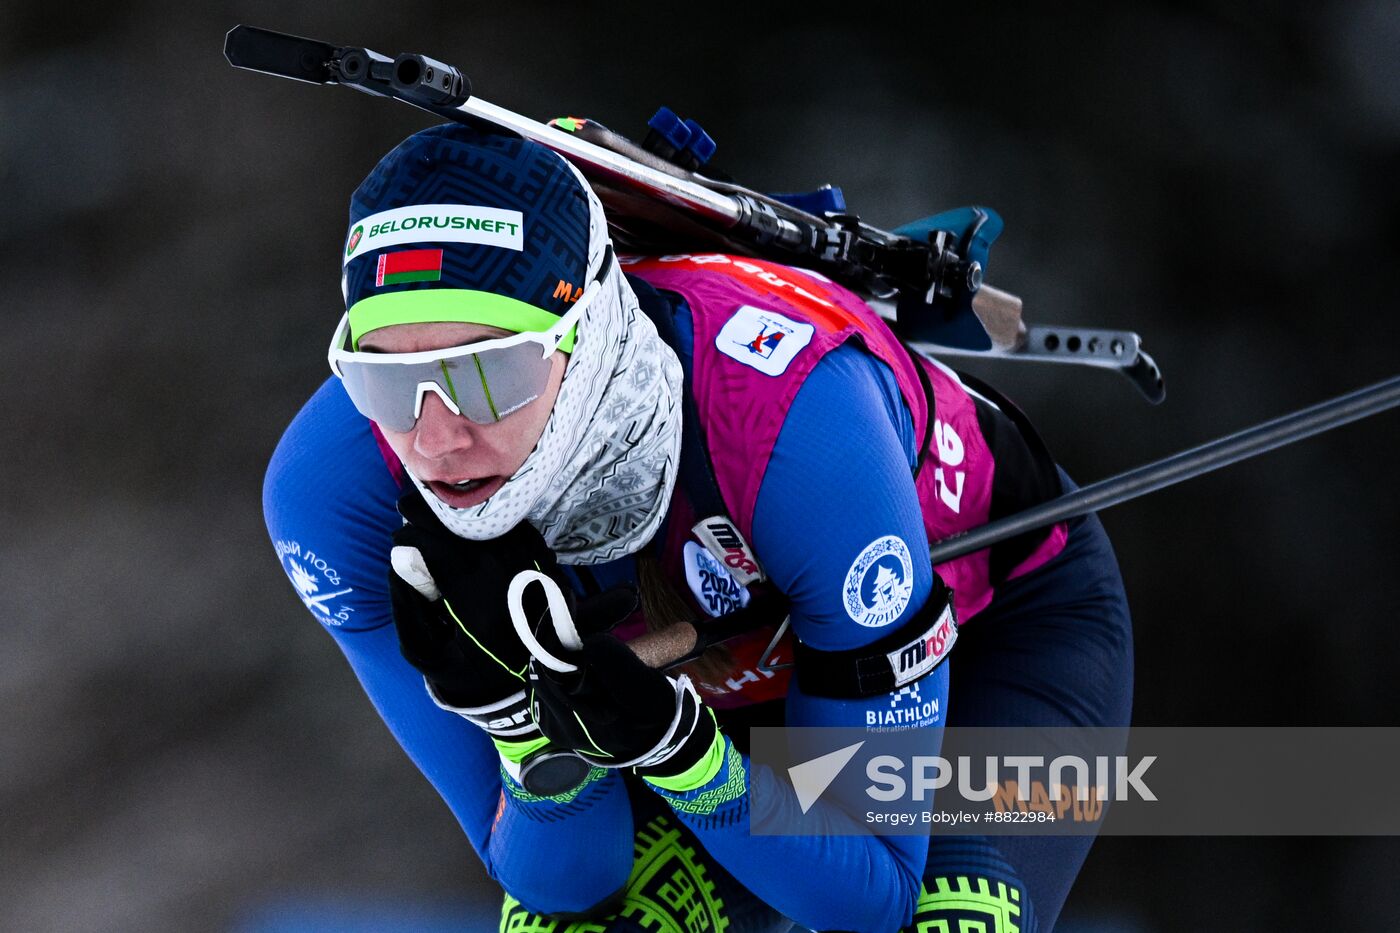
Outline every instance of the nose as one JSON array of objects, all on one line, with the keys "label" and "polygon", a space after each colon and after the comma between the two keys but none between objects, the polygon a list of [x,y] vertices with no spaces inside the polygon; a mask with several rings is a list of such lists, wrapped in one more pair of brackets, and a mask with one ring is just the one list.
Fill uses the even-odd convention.
[{"label": "nose", "polygon": [[413,450],[426,459],[438,459],[452,453],[467,449],[475,444],[474,425],[468,419],[453,413],[434,392],[425,392],[423,399],[420,415],[414,429]]}]

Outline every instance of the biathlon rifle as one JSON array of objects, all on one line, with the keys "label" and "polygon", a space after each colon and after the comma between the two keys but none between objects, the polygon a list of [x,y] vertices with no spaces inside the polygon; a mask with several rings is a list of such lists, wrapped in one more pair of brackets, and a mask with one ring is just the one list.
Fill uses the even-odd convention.
[{"label": "biathlon rifle", "polygon": [[[1003,226],[995,211],[978,207],[950,211],[886,232],[847,212],[839,189],[828,187],[807,195],[767,195],[698,171],[714,150],[703,129],[664,110],[651,120],[651,132],[642,146],[591,121],[566,117],[542,124],[471,96],[471,83],[458,69],[423,55],[402,53],[393,59],[362,47],[346,47],[242,25],[226,34],[224,54],[233,66],[316,84],[342,84],[376,96],[398,100],[445,119],[496,131],[505,130],[546,145],[571,161],[591,183],[606,208],[612,235],[621,249],[644,253],[721,250],[814,269],[858,291],[919,352],[1078,364],[1120,371],[1154,404],[1165,398],[1164,378],[1135,333],[1099,329],[1026,325],[1020,299],[984,283],[987,251]],[[1019,534],[1102,509],[1400,405],[1400,375],[1087,486],[1046,503],[935,543],[930,556],[935,566]],[[681,623],[628,642],[647,663],[660,668],[693,659],[709,647],[754,629],[761,613],[740,613],[697,626]]]},{"label": "biathlon rifle", "polygon": [[781,262],[818,271],[858,291],[904,340],[921,352],[1088,365],[1120,371],[1155,405],[1165,397],[1164,379],[1135,332],[1025,324],[1020,299],[984,283],[988,249],[1003,229],[1001,218],[989,208],[975,207],[946,212],[886,232],[847,212],[841,190],[830,186],[804,195],[768,195],[697,171],[714,152],[714,141],[693,121],[682,121],[664,107],[649,121],[651,130],[642,146],[592,120],[566,117],[543,124],[472,96],[470,80],[458,69],[421,54],[403,53],[393,59],[363,47],[340,46],[240,24],[226,35],[224,54],[233,66],[316,84],[342,84],[375,96],[398,100],[447,120],[511,132],[549,147],[572,162],[589,181],[606,209],[611,233],[620,250],[648,254],[717,250]]}]

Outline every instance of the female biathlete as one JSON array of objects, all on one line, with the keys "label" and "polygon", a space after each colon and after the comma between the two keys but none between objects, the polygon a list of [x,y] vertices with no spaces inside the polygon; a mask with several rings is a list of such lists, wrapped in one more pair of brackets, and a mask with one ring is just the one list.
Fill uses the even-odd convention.
[{"label": "female biathlete", "polygon": [[[1128,609],[1111,547],[1092,516],[931,568],[927,543],[1055,496],[1068,484],[1021,415],[989,388],[909,353],[854,294],[805,270],[720,254],[633,259],[614,257],[601,203],[562,157],[532,142],[453,124],[418,132],[388,154],[354,193],[342,261],[346,312],[329,351],[334,373],[294,419],[272,458],[265,485],[266,521],[284,567],[309,610],[331,632],[387,726],[448,804],[505,895],[501,931],[785,931],[795,923],[816,930],[1051,929],[1091,842],[1091,837],[841,835],[860,816],[824,799],[812,807],[834,830],[826,835],[751,835],[751,807],[797,808],[792,786],[745,755],[747,726],[1124,726],[1129,721],[1132,659]],[[744,617],[761,626],[668,673],[645,665],[623,642],[681,619],[726,625]]]}]

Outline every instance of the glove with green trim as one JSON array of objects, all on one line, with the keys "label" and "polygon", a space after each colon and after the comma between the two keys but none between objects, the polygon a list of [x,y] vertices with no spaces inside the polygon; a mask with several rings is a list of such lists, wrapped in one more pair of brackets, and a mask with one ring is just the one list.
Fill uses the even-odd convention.
[{"label": "glove with green trim", "polygon": [[[499,538],[481,542],[462,538],[445,529],[417,490],[409,488],[397,504],[407,524],[394,534],[389,587],[395,625],[403,657],[423,675],[429,694],[438,706],[462,716],[490,734],[508,772],[519,781],[521,763],[548,745],[531,715],[526,689],[529,652],[513,625],[508,595],[512,580],[526,570],[553,578],[560,573],[555,555],[534,527],[523,521]],[[636,605],[636,592],[611,590],[574,607],[591,631],[605,629],[625,617]],[[554,637],[544,593],[535,588],[522,594],[516,608],[540,630],[538,637],[551,645]]]},{"label": "glove with green trim", "polygon": [[584,760],[605,768],[632,768],[644,779],[667,790],[682,791],[702,786],[714,777],[723,762],[724,744],[712,711],[702,703],[688,676],[673,677],[647,666],[623,643],[607,633],[575,637],[561,631],[560,642],[568,647],[561,654],[535,651],[528,667],[533,693],[533,713],[541,731],[555,744],[571,748]]}]

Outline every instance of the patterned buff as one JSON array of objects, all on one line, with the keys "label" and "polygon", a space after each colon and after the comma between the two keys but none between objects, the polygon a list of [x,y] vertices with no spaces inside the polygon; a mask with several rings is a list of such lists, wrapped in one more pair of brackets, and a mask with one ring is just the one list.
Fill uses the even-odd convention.
[{"label": "patterned buff", "polygon": [[[498,537],[525,518],[537,528],[564,564],[602,564],[638,550],[652,538],[664,517],[677,474],[680,449],[682,369],[673,351],[661,340],[613,258],[603,289],[584,313],[554,408],[537,445],[518,471],[488,501],[464,510],[446,505],[413,476],[423,496],[447,528],[462,537],[479,541]],[[607,247],[607,226],[601,203],[577,170],[562,159],[587,194],[589,206],[588,267],[597,268]]]}]

